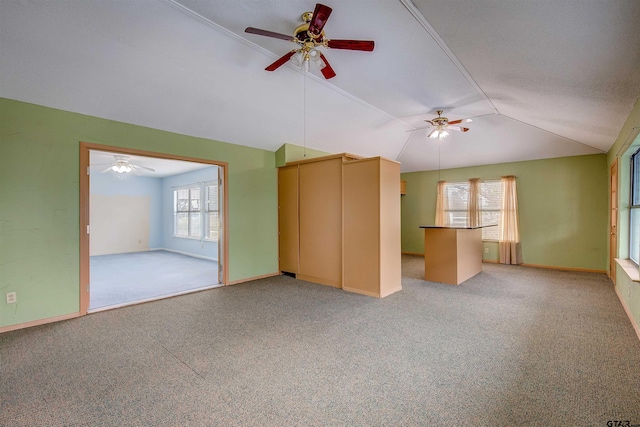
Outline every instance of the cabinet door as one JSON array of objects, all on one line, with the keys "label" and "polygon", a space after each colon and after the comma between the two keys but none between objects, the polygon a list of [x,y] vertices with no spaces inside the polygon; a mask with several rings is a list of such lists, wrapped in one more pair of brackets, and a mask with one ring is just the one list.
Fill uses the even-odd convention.
[{"label": "cabinet door", "polygon": [[299,264],[299,224],[298,220],[299,216],[298,207],[298,166],[290,166],[278,168],[278,215],[279,237],[279,265],[280,271],[298,274]]},{"label": "cabinet door", "polygon": [[367,159],[348,162],[344,165],[344,267],[344,277],[343,288],[348,291],[360,293],[371,296],[379,296],[380,272],[380,228],[379,159]]},{"label": "cabinet door", "polygon": [[342,158],[302,164],[299,165],[300,253],[300,266],[298,278],[341,288],[342,283]]}]

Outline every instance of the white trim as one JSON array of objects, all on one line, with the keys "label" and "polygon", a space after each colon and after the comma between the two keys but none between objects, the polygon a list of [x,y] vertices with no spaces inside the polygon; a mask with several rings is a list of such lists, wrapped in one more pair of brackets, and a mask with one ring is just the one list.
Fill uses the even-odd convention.
[{"label": "white trim", "polygon": [[150,248],[149,251],[157,251],[162,250],[175,253],[202,259],[218,262],[218,258],[209,257],[181,251],[165,248]]}]

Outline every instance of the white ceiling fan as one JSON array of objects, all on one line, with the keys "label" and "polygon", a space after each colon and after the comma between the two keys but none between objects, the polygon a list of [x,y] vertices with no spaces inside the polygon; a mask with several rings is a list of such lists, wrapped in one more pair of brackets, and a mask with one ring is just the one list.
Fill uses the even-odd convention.
[{"label": "white ceiling fan", "polygon": [[449,134],[446,130],[452,130],[461,132],[465,132],[469,131],[469,128],[456,125],[467,122],[471,122],[474,121],[470,118],[461,119],[453,121],[449,121],[447,117],[442,116],[443,110],[437,110],[438,117],[434,118],[430,120],[424,120],[434,129],[429,132],[428,137],[434,139],[439,139],[441,140],[447,137]]},{"label": "white ceiling fan", "polygon": [[115,161],[112,163],[104,163],[92,165],[93,166],[97,166],[108,165],[110,166],[103,170],[99,173],[105,173],[111,171],[118,174],[126,174],[142,169],[152,172],[155,172],[155,169],[139,165],[132,162],[128,156],[120,155],[114,155]]}]

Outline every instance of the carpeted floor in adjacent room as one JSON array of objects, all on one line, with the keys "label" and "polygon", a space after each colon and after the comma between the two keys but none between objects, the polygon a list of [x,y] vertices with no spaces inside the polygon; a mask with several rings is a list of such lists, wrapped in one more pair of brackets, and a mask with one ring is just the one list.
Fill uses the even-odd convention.
[{"label": "carpeted floor in adjacent room", "polygon": [[483,264],[483,272],[458,287],[424,281],[421,257],[403,256],[403,290],[381,300],[280,276],[100,313],[72,320],[0,334],[0,426],[234,426],[606,426],[609,420],[629,420],[631,425],[640,423],[640,343],[609,281],[604,274],[556,271],[517,266]]}]

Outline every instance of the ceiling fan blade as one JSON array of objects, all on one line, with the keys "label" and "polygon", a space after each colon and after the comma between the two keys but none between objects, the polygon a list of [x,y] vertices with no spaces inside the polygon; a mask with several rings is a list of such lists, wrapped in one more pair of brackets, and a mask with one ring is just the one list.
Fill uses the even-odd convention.
[{"label": "ceiling fan blade", "polygon": [[464,127],[456,126],[449,124],[450,125],[446,127],[446,129],[457,130],[455,131],[465,132],[469,131],[469,128]]},{"label": "ceiling fan blade", "polygon": [[342,49],[364,51],[374,51],[374,41],[358,40],[327,40],[327,47],[337,49]]},{"label": "ceiling fan blade", "polygon": [[277,60],[273,63],[266,67],[265,70],[270,71],[274,71],[281,66],[287,62],[297,51],[298,50],[292,50]]},{"label": "ceiling fan blade", "polygon": [[463,119],[452,121],[447,122],[451,125],[459,124],[465,122],[472,122],[472,119],[468,118],[464,118],[466,119]]},{"label": "ceiling fan blade", "polygon": [[321,59],[325,64],[325,66],[320,70],[323,75],[326,79],[330,79],[336,76],[335,72],[330,65],[325,56],[321,53],[319,53],[319,55]]},{"label": "ceiling fan blade", "polygon": [[109,166],[109,167],[99,173],[105,173],[111,170],[112,168],[112,166]]},{"label": "ceiling fan blade", "polygon": [[128,165],[135,169],[144,169],[152,172],[156,172],[154,171],[156,170],[148,167],[142,166],[135,164],[131,164],[131,163]]},{"label": "ceiling fan blade", "polygon": [[252,27],[245,28],[246,33],[254,34],[269,37],[285,40],[290,41],[294,41],[294,38],[290,35],[260,29]]},{"label": "ceiling fan blade", "polygon": [[437,126],[433,121],[429,120],[423,120],[433,126]]},{"label": "ceiling fan blade", "polygon": [[317,37],[320,35],[332,11],[332,8],[318,3],[315,8],[313,15],[309,24],[308,32]]}]

